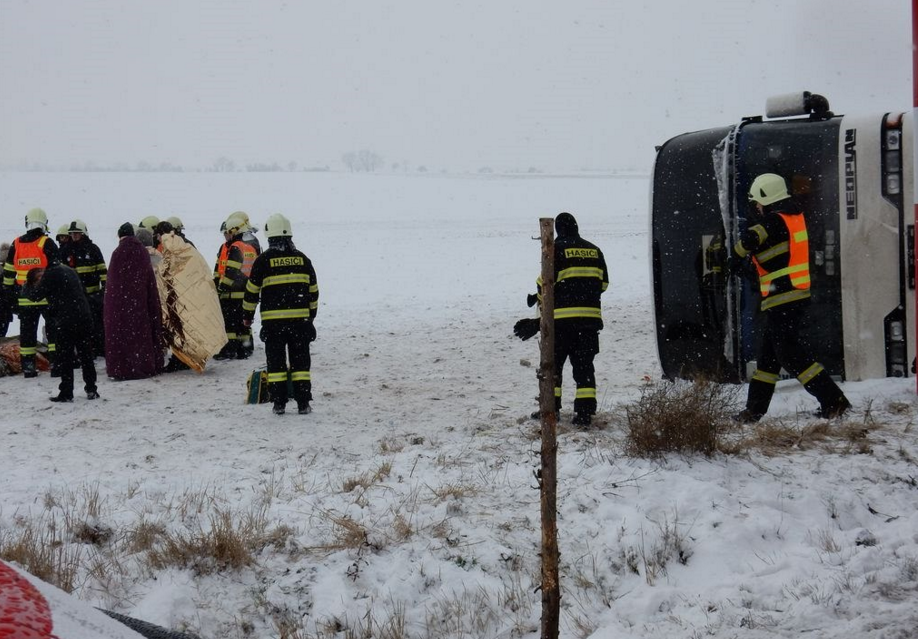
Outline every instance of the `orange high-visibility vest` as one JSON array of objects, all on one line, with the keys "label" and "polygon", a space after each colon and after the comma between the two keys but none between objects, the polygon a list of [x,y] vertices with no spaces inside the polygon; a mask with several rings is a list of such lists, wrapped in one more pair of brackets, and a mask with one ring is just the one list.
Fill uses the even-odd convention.
[{"label": "orange high-visibility vest", "polygon": [[229,252],[232,247],[238,247],[243,255],[243,261],[240,270],[247,278],[250,275],[257,253],[253,247],[238,239],[230,245],[224,244],[222,247],[218,260],[217,273],[221,279],[225,276],[226,266],[227,265]]},{"label": "orange high-visibility vest", "polygon": [[47,256],[44,251],[44,246],[48,238],[44,235],[38,239],[30,242],[22,242],[18,236],[14,241],[14,250],[15,262],[14,267],[16,271],[16,281],[21,287],[25,284],[27,277],[29,271],[36,268],[46,268],[48,264]]},{"label": "orange high-visibility vest", "polygon": [[[805,290],[810,288],[808,236],[805,220],[803,214],[792,214],[779,213],[788,230],[789,239],[787,245],[781,244],[757,253],[753,260],[759,275],[760,291],[763,299],[770,294],[772,285],[777,278],[787,276],[795,289]],[[762,266],[757,258],[767,255],[771,257],[789,251],[790,255],[787,267],[770,272]]]}]

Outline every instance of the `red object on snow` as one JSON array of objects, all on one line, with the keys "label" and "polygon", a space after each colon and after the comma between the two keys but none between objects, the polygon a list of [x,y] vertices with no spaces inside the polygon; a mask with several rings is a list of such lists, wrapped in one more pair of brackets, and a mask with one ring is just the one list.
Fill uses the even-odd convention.
[{"label": "red object on snow", "polygon": [[53,625],[51,611],[46,599],[32,584],[4,563],[0,561],[0,639],[55,639],[52,633]]}]

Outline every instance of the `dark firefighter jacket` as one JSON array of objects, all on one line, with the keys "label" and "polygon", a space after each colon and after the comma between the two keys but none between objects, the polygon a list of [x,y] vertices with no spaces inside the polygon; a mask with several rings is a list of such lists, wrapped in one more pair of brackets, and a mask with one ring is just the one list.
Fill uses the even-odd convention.
[{"label": "dark firefighter jacket", "polygon": [[766,213],[761,223],[749,227],[741,236],[733,250],[741,257],[752,256],[758,271],[762,298],[760,309],[764,311],[774,307],[810,299],[810,282],[807,229],[802,213]]},{"label": "dark firefighter jacket", "polygon": [[[554,298],[554,320],[576,320],[586,326],[593,326],[600,331],[603,327],[600,297],[609,286],[609,277],[603,253],[597,246],[577,235],[564,235],[557,238],[554,245],[554,267],[555,275]],[[541,302],[542,285],[541,276],[537,279],[539,301]]]},{"label": "dark firefighter jacket", "polygon": [[[58,258],[58,247],[51,238],[46,235],[42,229],[35,228],[15,240],[10,247],[6,261],[3,266],[3,278],[2,282],[3,292],[11,303],[18,297],[20,306],[27,306],[46,305],[44,300],[34,301],[25,296],[22,291],[28,271],[39,266],[44,267]],[[15,254],[19,245],[19,255]]]},{"label": "dark firefighter jacket", "polygon": [[255,248],[242,240],[242,235],[238,234],[222,245],[216,266],[214,275],[219,296],[222,299],[242,299],[245,293],[247,281],[258,253]]},{"label": "dark firefighter jacket", "polygon": [[83,327],[91,325],[92,317],[88,301],[84,292],[82,282],[74,269],[56,262],[47,267],[40,283],[29,291],[29,297],[34,300],[46,299],[48,304],[48,313],[56,328],[67,331],[67,327]]},{"label": "dark firefighter jacket", "polygon": [[284,320],[314,319],[317,312],[319,292],[315,271],[310,259],[298,250],[291,248],[270,248],[256,258],[247,284],[243,306],[244,319],[252,321],[260,297],[261,306],[260,315],[263,326],[270,322]]},{"label": "dark firefighter jacket", "polygon": [[101,251],[85,234],[78,243],[72,241],[61,247],[60,254],[61,262],[73,268],[77,273],[82,283],[85,293],[89,295],[102,292],[107,276],[107,268]]}]

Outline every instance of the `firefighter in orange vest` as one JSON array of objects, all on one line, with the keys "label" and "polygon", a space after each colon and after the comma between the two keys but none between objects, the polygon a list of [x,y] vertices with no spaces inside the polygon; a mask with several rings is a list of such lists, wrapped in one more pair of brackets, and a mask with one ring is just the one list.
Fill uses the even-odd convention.
[{"label": "firefighter in orange vest", "polygon": [[34,301],[29,298],[25,289],[28,272],[35,268],[46,268],[51,261],[56,261],[58,256],[58,247],[47,234],[48,222],[46,213],[40,207],[29,211],[25,217],[26,233],[14,240],[3,266],[3,277],[2,284],[3,294],[12,308],[17,309],[20,325],[20,353],[23,376],[29,378],[38,376],[35,361],[39,319],[46,316],[47,300]]},{"label": "firefighter in orange vest", "polygon": [[226,239],[220,250],[214,274],[228,341],[224,348],[213,358],[218,360],[227,359],[246,359],[251,353],[242,346],[250,334],[249,329],[243,325],[243,314],[242,305],[249,276],[257,254],[255,248],[243,241],[242,236],[247,227],[247,223],[239,213],[233,213],[226,221],[224,235]]},{"label": "firefighter in orange vest", "polygon": [[754,179],[747,196],[760,219],[744,232],[734,247],[736,257],[732,260],[734,273],[743,268],[736,263],[750,257],[757,273],[761,297],[760,310],[765,316],[765,329],[756,361],[756,368],[750,381],[746,407],[735,419],[742,422],[756,422],[767,412],[782,367],[797,378],[807,391],[819,401],[820,407],[816,415],[823,418],[836,418],[851,408],[851,404],[824,368],[811,355],[807,344],[799,340],[799,332],[804,323],[810,297],[809,249],[806,223],[803,213],[789,193],[784,179],[775,173],[765,173]]}]

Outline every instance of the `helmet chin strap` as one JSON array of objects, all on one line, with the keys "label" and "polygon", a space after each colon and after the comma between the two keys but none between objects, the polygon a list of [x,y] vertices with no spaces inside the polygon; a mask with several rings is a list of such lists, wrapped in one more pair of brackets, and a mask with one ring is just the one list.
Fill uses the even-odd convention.
[{"label": "helmet chin strap", "polygon": [[32,222],[26,224],[26,229],[28,230],[32,230],[38,228],[45,230],[47,230],[46,225],[42,223],[38,222]]}]

